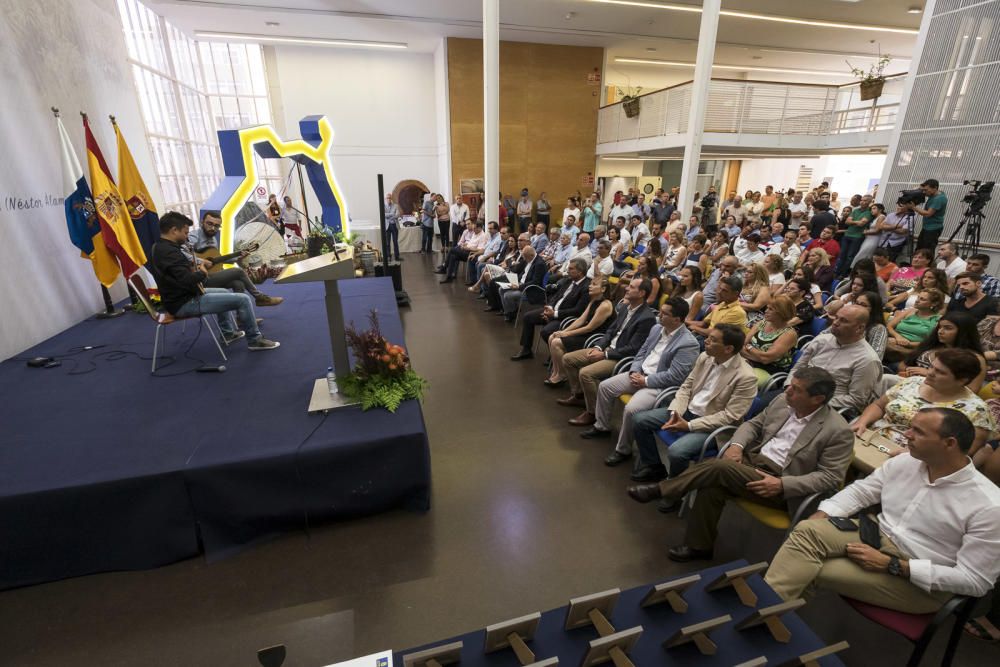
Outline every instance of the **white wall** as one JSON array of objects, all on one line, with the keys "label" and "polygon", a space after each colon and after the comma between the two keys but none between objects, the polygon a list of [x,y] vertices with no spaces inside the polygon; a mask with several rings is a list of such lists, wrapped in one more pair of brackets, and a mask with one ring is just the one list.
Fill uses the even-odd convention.
[{"label": "white wall", "polygon": [[[383,172],[386,191],[391,191],[398,181],[417,178],[437,193],[448,184],[441,182],[439,163],[438,100],[444,93],[437,90],[434,54],[401,53],[316,47],[281,47],[274,48],[285,127],[289,136],[298,136],[298,122],[307,115],[323,114],[329,118],[335,133],[332,152],[334,172],[348,204],[352,220],[360,226],[378,224],[379,213],[376,175]],[[314,215],[320,208],[307,184],[309,211]]]},{"label": "white wall", "polygon": [[831,190],[840,193],[842,203],[846,202],[852,195],[870,193],[869,181],[880,177],[885,159],[885,155],[833,155],[813,159],[791,158],[775,158],[743,160],[737,190],[740,194],[750,189],[763,191],[764,187],[769,184],[780,189],[795,187],[800,166],[804,166],[813,168],[811,187],[816,186],[826,177],[832,177]]},{"label": "white wall", "polygon": [[[93,131],[113,172],[117,166],[117,153],[108,115],[114,113],[156,203],[162,203],[144,133],[115,0],[79,0],[71,3],[58,0],[0,0],[0,61],[3,65],[4,94],[0,98],[0,143],[5,148],[0,173],[0,359],[11,357],[102,309],[101,290],[89,263],[69,241],[61,197],[63,190],[59,140],[50,106],[59,107],[81,163],[87,172],[80,110],[89,112]],[[8,205],[10,197],[40,200],[40,207],[20,211]],[[111,292],[116,299],[125,297],[122,281]]]}]

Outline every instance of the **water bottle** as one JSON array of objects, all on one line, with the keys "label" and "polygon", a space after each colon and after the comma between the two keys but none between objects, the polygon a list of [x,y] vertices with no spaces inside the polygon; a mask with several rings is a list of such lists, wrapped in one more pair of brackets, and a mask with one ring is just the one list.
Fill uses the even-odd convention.
[{"label": "water bottle", "polygon": [[332,367],[328,367],[326,376],[329,394],[334,395],[338,393],[338,388],[334,371]]}]

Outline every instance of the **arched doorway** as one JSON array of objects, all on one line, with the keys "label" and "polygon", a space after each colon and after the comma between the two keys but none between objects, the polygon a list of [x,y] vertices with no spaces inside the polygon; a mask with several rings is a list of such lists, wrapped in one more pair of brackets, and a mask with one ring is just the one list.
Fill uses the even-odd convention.
[{"label": "arched doorway", "polygon": [[424,195],[430,192],[428,188],[419,180],[403,180],[396,185],[392,193],[394,199],[404,215],[413,214],[420,211],[423,201]]}]

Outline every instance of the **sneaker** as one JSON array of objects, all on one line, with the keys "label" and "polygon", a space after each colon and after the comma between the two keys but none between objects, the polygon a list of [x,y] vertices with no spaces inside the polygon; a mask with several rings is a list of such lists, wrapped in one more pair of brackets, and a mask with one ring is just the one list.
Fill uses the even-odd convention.
[{"label": "sneaker", "polygon": [[255,297],[255,304],[258,306],[274,306],[278,305],[284,301],[283,297],[272,297],[264,294],[260,294]]},{"label": "sneaker", "polygon": [[280,343],[276,341],[272,341],[267,339],[262,336],[250,340],[248,344],[248,349],[252,351],[275,349],[279,347]]},{"label": "sneaker", "polygon": [[242,330],[239,330],[232,333],[223,333],[223,341],[225,345],[229,345],[245,337],[246,333]]}]

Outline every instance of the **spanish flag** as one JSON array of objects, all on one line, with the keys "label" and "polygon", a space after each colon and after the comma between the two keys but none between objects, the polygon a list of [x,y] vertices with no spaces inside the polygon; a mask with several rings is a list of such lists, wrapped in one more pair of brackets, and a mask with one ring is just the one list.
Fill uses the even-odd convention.
[{"label": "spanish flag", "polygon": [[153,244],[159,239],[158,215],[151,196],[141,176],[119,127],[112,116],[111,121],[116,133],[118,157],[118,189],[125,203],[141,246],[147,257],[151,257]]},{"label": "spanish flag", "polygon": [[60,138],[63,172],[63,190],[65,194],[64,205],[69,235],[72,243],[80,249],[82,257],[90,259],[95,273],[99,281],[106,286],[112,286],[119,274],[119,265],[104,243],[99,222],[89,186],[67,132],[60,118],[57,115],[57,126]]},{"label": "spanish flag", "polygon": [[90,127],[86,115],[83,119],[85,134],[90,181],[95,209],[101,224],[101,232],[104,243],[117,259],[126,278],[134,274],[146,261],[146,257],[135,231],[124,201],[116,186]]}]

